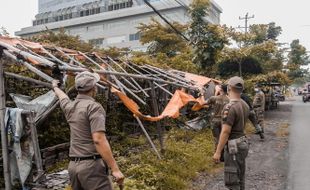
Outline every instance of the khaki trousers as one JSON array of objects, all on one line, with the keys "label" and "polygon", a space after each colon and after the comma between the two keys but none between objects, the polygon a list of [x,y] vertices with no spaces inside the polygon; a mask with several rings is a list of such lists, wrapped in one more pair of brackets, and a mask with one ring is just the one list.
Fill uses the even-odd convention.
[{"label": "khaki trousers", "polygon": [[228,189],[233,190],[245,190],[245,178],[246,162],[246,158],[248,154],[249,146],[247,141],[245,141],[238,144],[238,152],[235,156],[235,158],[233,155],[229,154],[227,146],[225,147],[224,160],[224,177],[225,185]]},{"label": "khaki trousers", "polygon": [[92,159],[90,160],[74,161],[70,161],[68,169],[70,178],[71,186],[73,190],[112,190],[112,184],[108,174],[108,170],[103,160],[101,159]]}]

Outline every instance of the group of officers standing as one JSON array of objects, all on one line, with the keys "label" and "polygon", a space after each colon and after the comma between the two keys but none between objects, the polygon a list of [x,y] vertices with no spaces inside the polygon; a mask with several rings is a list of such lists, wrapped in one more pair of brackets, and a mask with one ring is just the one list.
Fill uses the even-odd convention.
[{"label": "group of officers standing", "polygon": [[[112,190],[112,184],[109,178],[109,168],[114,179],[122,189],[123,187],[124,176],[118,166],[114,158],[108,141],[105,134],[106,130],[105,126],[106,116],[105,111],[101,105],[96,102],[94,98],[97,92],[96,84],[100,79],[98,74],[86,71],[78,74],[75,78],[75,87],[78,92],[77,96],[73,102],[59,87],[59,81],[52,81],[53,89],[60,101],[60,105],[65,115],[67,121],[70,127],[70,148],[69,153],[70,161],[68,170],[70,178],[71,186],[74,190]],[[256,93],[253,104],[247,96],[243,94],[244,88],[244,81],[239,77],[233,77],[228,80],[227,84],[220,87],[220,95],[209,98],[205,104],[213,110],[212,125],[212,131],[214,136],[216,148],[213,158],[216,163],[224,162],[225,177],[225,186],[231,190],[245,190],[245,160],[248,154],[249,146],[244,130],[247,120],[250,119],[255,127],[257,133],[263,134],[264,112],[264,95],[259,86],[255,88]]]},{"label": "group of officers standing", "polygon": [[205,105],[212,110],[211,127],[215,143],[215,153],[213,157],[215,163],[224,162],[224,181],[227,188],[231,190],[245,190],[245,169],[246,167],[245,160],[248,154],[249,147],[248,140],[245,134],[245,127],[248,120],[250,120],[255,128],[256,134],[260,135],[261,139],[264,139],[264,122],[265,100],[265,96],[260,85],[255,85],[255,94],[253,103],[251,100],[244,92],[244,81],[239,77],[233,77],[228,80],[227,84],[217,86],[219,94],[211,97],[206,101]]}]

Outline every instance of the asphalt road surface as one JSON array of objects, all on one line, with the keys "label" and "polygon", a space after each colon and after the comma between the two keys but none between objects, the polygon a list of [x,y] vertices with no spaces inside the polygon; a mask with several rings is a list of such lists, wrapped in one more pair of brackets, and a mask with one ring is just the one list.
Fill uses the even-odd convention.
[{"label": "asphalt road surface", "polygon": [[289,142],[289,176],[288,190],[310,190],[310,103],[303,103],[300,96],[298,96],[293,104],[293,108],[291,118],[291,122]]}]

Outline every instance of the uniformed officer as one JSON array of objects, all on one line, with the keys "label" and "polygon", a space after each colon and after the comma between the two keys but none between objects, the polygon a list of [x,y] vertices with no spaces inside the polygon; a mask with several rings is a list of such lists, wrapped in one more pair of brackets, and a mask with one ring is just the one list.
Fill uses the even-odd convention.
[{"label": "uniformed officer", "polygon": [[227,86],[225,85],[219,85],[218,88],[219,95],[210,97],[205,104],[205,105],[209,106],[212,110],[211,127],[214,139],[215,144],[215,148],[216,148],[218,144],[219,138],[221,132],[222,112],[224,107],[228,102],[229,104],[229,99],[227,95]]},{"label": "uniformed officer", "polygon": [[253,108],[252,102],[253,102],[250,97],[243,92],[241,95],[241,99],[246,102],[250,109],[249,119],[253,125],[255,129],[255,134],[258,134],[262,140],[263,138],[264,140],[264,136],[262,128],[258,122],[256,113],[255,112]]},{"label": "uniformed officer", "polygon": [[78,74],[75,79],[75,87],[79,93],[73,102],[69,98],[62,90],[58,88],[58,81],[52,81],[53,88],[60,101],[60,105],[70,126],[70,149],[69,153],[70,161],[68,169],[71,183],[73,190],[88,190],[92,189],[101,190],[112,190],[112,185],[108,176],[108,167],[110,167],[113,175],[119,185],[122,185],[124,177],[117,164],[114,158],[109,144],[105,135],[105,111],[101,105],[93,99],[97,92],[96,84],[100,79],[99,75],[97,74],[86,71]]},{"label": "uniformed officer", "polygon": [[213,158],[217,164],[220,160],[221,152],[224,148],[224,177],[225,185],[228,189],[233,190],[245,190],[245,166],[246,168],[245,160],[248,154],[249,147],[247,139],[244,131],[246,122],[249,116],[249,108],[247,104],[241,99],[241,94],[244,88],[244,81],[239,77],[232,77],[228,82],[228,94],[230,101],[224,108],[222,116],[222,129],[218,146],[214,155]]},{"label": "uniformed officer", "polygon": [[260,85],[256,85],[254,91],[255,89],[255,94],[253,102],[253,107],[257,117],[257,121],[258,123],[261,127],[264,132],[264,122],[265,104],[265,95],[263,91],[262,92],[261,87]]}]

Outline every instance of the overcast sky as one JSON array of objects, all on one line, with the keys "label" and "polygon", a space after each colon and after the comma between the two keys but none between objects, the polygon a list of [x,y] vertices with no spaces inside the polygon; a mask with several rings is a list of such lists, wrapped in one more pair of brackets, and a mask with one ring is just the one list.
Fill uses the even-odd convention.
[{"label": "overcast sky", "polygon": [[[250,20],[250,24],[275,22],[283,28],[283,33],[280,39],[283,42],[289,43],[294,39],[300,39],[302,44],[303,44],[310,50],[310,0],[297,0],[293,1],[289,0],[215,0],[223,9],[223,13],[221,18],[222,24],[226,24],[230,26],[236,27],[239,25],[244,25],[244,21],[239,21],[238,16],[244,16],[248,11],[250,15],[254,14],[255,18]],[[12,36],[16,31],[23,27],[31,26],[33,18],[37,12],[38,3],[37,0],[1,0],[0,13],[0,26],[6,27]]]}]

